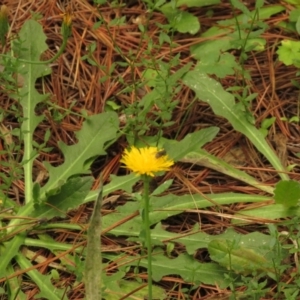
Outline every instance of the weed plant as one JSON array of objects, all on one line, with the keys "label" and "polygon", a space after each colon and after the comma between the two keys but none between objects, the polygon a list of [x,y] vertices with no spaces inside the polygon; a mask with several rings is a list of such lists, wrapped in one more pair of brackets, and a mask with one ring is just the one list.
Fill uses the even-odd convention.
[{"label": "weed plant", "polygon": [[[269,116],[259,123],[255,106],[259,104],[259,93],[254,92],[252,75],[246,67],[249,57],[267,49],[265,34],[268,29],[267,19],[287,11],[285,5],[268,5],[259,0],[250,8],[238,0],[230,0],[231,18],[217,21],[207,29],[200,31],[202,25],[195,11],[199,9],[205,10],[207,15],[213,15],[221,4],[214,0],[199,4],[194,1],[141,1],[145,12],[131,19],[139,36],[139,43],[126,51],[120,46],[117,33],[127,26],[126,5],[121,1],[94,1],[93,32],[105,31],[107,39],[102,42],[112,46],[117,58],[106,66],[98,57],[101,45],[95,40],[89,41],[86,52],[81,55],[81,61],[103,75],[98,84],[116,92],[106,100],[99,112],[92,113],[77,106],[75,100],[69,108],[60,107],[38,84],[51,76],[52,64],[63,58],[69,41],[78,39],[71,22],[76,18],[68,9],[62,15],[61,46],[49,61],[40,58],[49,50],[43,28],[38,20],[28,19],[13,36],[9,30],[9,15],[6,6],[2,6],[0,12],[0,36],[2,45],[0,81],[1,90],[0,121],[0,223],[0,289],[1,299],[121,299],[173,299],[175,293],[184,299],[210,299],[208,293],[203,295],[203,286],[216,287],[220,292],[211,295],[226,294],[227,299],[299,299],[298,244],[299,236],[299,184],[292,170],[273,149],[267,138],[284,119],[289,124],[298,120],[282,116]],[[196,103],[204,104],[214,117],[224,120],[263,157],[264,173],[273,172],[272,180],[264,180],[228,162],[209,149],[210,144],[219,139],[223,128],[203,123],[199,130],[183,130]],[[203,192],[188,176],[194,167],[198,173],[205,168],[242,182],[244,189],[212,190]],[[77,120],[81,127],[74,135],[74,141],[57,141],[55,149],[64,159],[58,163],[46,158],[53,156],[53,146],[50,142],[55,130],[43,130],[42,138],[37,139],[38,133],[48,121],[42,110],[50,113],[51,121],[61,125],[66,120]],[[100,178],[94,178],[91,168],[98,157],[106,159],[115,148],[119,151],[114,162],[120,166],[120,157],[125,149],[122,160],[134,173],[118,170],[116,175],[102,167]],[[281,40],[277,46],[278,61],[299,68],[299,51],[292,51],[299,43],[291,40]],[[208,224],[194,217],[203,214],[222,219],[225,229],[212,233],[206,230]],[[280,26],[299,33],[299,9],[290,12],[289,22]],[[180,35],[195,36],[186,56],[180,52]],[[70,213],[87,208],[90,220],[69,222]],[[125,155],[134,149],[140,154],[149,153],[144,157],[128,161]],[[165,159],[176,163],[173,168],[155,168]],[[56,233],[64,231],[77,237],[71,242]],[[183,181],[190,190],[176,191],[177,180]],[[104,208],[113,199],[121,200],[107,213]],[[193,93],[193,100],[184,106],[183,94]],[[177,283],[167,290],[163,285],[166,277]],[[185,176],[179,171],[182,164],[189,164],[190,171]],[[114,18],[110,19],[105,16],[105,8],[114,11]],[[180,223],[180,227],[189,224],[185,232],[172,230]],[[174,116],[183,104],[184,111],[177,121]],[[112,250],[105,244],[109,241],[120,245]],[[232,84],[223,88],[225,78],[233,78]],[[41,249],[46,249],[50,254],[46,260]],[[258,224],[252,232],[249,228],[251,223]],[[180,222],[186,215],[190,223]],[[159,22],[155,15],[162,16],[164,21]],[[17,194],[21,186],[25,194]],[[150,186],[160,180],[159,186]],[[85,283],[85,292],[79,289]],[[140,188],[141,178],[145,184]],[[91,201],[94,208],[89,211]]]}]

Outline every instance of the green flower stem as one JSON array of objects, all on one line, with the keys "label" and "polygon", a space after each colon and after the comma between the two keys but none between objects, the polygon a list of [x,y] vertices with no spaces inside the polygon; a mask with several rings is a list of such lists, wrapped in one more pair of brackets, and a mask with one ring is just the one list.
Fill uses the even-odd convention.
[{"label": "green flower stem", "polygon": [[68,38],[67,36],[63,36],[63,40],[62,44],[60,48],[56,54],[55,56],[54,56],[50,59],[46,61],[30,61],[23,59],[19,59],[20,62],[22,62],[36,65],[49,64],[55,61],[64,51],[67,45]]},{"label": "green flower stem", "polygon": [[145,237],[147,249],[148,272],[148,300],[152,300],[152,255],[151,257],[152,251],[151,238],[150,223],[149,216],[150,208],[149,193],[150,177],[146,175],[143,176],[144,187],[144,191],[143,195],[144,205],[143,222],[144,222]]},{"label": "green flower stem", "polygon": [[[62,44],[60,48],[56,54],[51,59],[44,61],[31,61],[23,59],[19,59],[20,62],[29,63],[29,64],[38,65],[49,64],[53,62],[58,58],[60,57],[60,56],[64,51],[67,45],[68,39],[70,37],[71,33],[71,24],[65,24],[63,21],[62,28],[62,35],[63,39]],[[6,56],[4,55],[3,55],[1,56]]]}]

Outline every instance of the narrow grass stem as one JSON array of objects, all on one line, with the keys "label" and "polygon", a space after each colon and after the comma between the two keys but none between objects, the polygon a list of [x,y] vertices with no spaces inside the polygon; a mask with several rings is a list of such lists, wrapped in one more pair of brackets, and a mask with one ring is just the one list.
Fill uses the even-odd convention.
[{"label": "narrow grass stem", "polygon": [[149,191],[150,177],[146,175],[143,176],[144,188],[144,192],[143,196],[144,204],[144,222],[145,236],[147,251],[148,271],[148,300],[152,300],[152,255],[151,257],[152,251],[151,238],[150,223],[149,214],[150,210]]}]

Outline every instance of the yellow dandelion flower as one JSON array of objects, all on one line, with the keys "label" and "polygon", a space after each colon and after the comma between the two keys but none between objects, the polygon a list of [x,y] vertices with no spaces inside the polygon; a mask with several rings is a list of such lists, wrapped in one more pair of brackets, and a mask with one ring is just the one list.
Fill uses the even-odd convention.
[{"label": "yellow dandelion flower", "polygon": [[71,12],[67,11],[68,12],[64,13],[63,18],[63,22],[66,26],[70,27],[72,22],[72,19],[73,17]]},{"label": "yellow dandelion flower", "polygon": [[63,15],[63,19],[61,31],[64,39],[65,42],[71,34],[71,29],[72,21],[73,17],[71,9],[67,8],[65,13]]},{"label": "yellow dandelion flower", "polygon": [[9,11],[7,6],[5,5],[1,5],[0,10],[0,18],[3,19],[7,20],[8,19]]},{"label": "yellow dandelion flower", "polygon": [[174,163],[167,155],[168,154],[162,155],[156,155],[162,152],[156,147],[151,147],[137,148],[133,146],[128,150],[127,148],[124,152],[121,160],[120,161],[125,164],[127,168],[140,175],[148,175],[154,177],[154,172],[164,171],[168,171]]},{"label": "yellow dandelion flower", "polygon": [[0,10],[0,38],[2,46],[4,46],[6,41],[6,36],[8,32],[9,28],[9,24],[8,17],[9,13],[8,9],[6,5],[1,5]]}]

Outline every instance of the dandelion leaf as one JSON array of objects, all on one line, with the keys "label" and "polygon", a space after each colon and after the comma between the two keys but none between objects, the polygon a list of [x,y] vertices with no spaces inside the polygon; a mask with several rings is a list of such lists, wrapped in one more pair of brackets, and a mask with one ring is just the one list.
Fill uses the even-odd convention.
[{"label": "dandelion leaf", "polygon": [[276,184],[275,192],[275,196],[274,198],[277,204],[282,204],[286,206],[287,207],[295,207],[299,204],[300,196],[300,185],[298,181],[295,181],[291,180],[289,181],[280,181],[280,182]]},{"label": "dandelion leaf", "polygon": [[43,218],[50,219],[54,217],[65,217],[66,213],[70,210],[76,208],[83,203],[83,201],[90,190],[94,179],[90,176],[88,177],[75,177],[68,179],[66,183],[62,185],[56,194],[47,197],[46,202],[42,202],[39,204],[35,205],[35,210],[32,212],[31,217],[39,218]]},{"label": "dandelion leaf", "polygon": [[[196,284],[200,284],[200,283],[213,285],[217,284],[224,289],[228,284],[224,278],[223,274],[227,271],[224,268],[214,263],[200,263],[196,261],[192,256],[186,254],[182,254],[175,258],[171,259],[163,255],[154,252],[153,253],[152,269],[153,271],[153,280],[158,282],[165,276],[176,274],[180,275],[184,281],[189,282]],[[143,259],[139,261],[137,260],[133,262],[131,261],[131,265],[134,264],[143,267],[147,268],[147,259]]]},{"label": "dandelion leaf", "polygon": [[[37,104],[45,100],[49,96],[40,94],[35,88],[35,84],[37,79],[51,73],[51,69],[47,66],[42,64],[38,64],[28,63],[21,61],[18,66],[17,74],[20,87],[18,94],[14,96],[15,99],[20,100],[23,110],[23,117],[22,130],[25,135],[25,138],[32,139],[33,132],[43,118],[42,116],[37,116],[35,113],[35,108]],[[21,29],[19,35],[19,40],[14,45],[14,49],[17,57],[22,60],[39,62],[41,56],[48,48],[46,42],[46,37],[42,29],[42,26],[37,22],[33,20],[28,20]]]},{"label": "dandelion leaf", "polygon": [[107,112],[88,117],[84,122],[80,131],[75,134],[78,141],[76,144],[69,146],[62,142],[59,142],[59,147],[64,156],[64,163],[57,167],[51,165],[46,163],[46,167],[49,173],[49,180],[45,186],[41,190],[42,197],[44,197],[46,192],[56,188],[60,181],[65,181],[72,176],[80,174],[90,174],[89,168],[93,158],[99,155],[106,155],[105,145],[116,138],[119,125],[117,114],[113,112]]},{"label": "dandelion leaf", "polygon": [[212,78],[196,69],[186,74],[183,81],[189,87],[195,92],[199,99],[209,104],[216,115],[222,116],[230,122],[234,129],[245,135],[262,154],[266,157],[276,170],[282,172],[278,175],[284,180],[288,180],[290,178],[284,172],[286,171],[284,167],[277,156],[271,148],[260,131],[253,125],[254,119],[252,115],[243,106],[240,102],[236,103],[234,95],[224,90],[220,83]]}]

